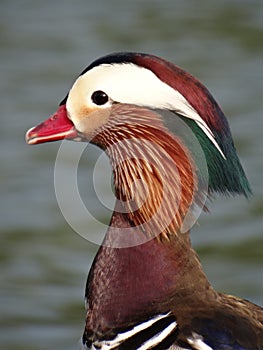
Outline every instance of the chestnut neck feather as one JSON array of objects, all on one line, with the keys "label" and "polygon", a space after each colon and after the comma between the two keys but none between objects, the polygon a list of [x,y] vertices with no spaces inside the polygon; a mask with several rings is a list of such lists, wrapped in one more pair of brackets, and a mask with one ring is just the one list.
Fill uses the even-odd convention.
[{"label": "chestnut neck feather", "polygon": [[164,125],[159,114],[151,110],[131,105],[116,104],[113,108],[114,110],[108,122],[94,138],[92,142],[103,148],[110,158],[114,175],[114,184],[117,201],[115,210],[126,214],[127,220],[131,226],[140,226],[146,235],[168,237],[170,233],[176,234],[180,229],[184,218],[189,208],[193,202],[197,187],[196,178],[196,170],[190,155],[180,139],[171,134]]}]

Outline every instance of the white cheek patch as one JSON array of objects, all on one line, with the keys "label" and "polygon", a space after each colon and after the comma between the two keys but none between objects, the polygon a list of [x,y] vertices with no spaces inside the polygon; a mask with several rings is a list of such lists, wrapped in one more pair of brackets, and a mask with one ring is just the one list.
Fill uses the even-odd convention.
[{"label": "white cheek patch", "polygon": [[[150,70],[130,63],[116,64],[103,64],[95,67],[85,73],[78,78],[69,93],[67,104],[67,108],[71,116],[73,122],[77,116],[75,112],[77,103],[86,103],[86,108],[94,108],[96,106],[91,100],[91,96],[94,91],[101,90],[107,94],[111,100],[122,103],[133,104],[140,106],[172,110],[183,116],[194,120],[218,150],[223,158],[226,158],[223,152],[217,142],[212,131],[197,112],[188,102],[183,95],[162,81]],[[97,106],[98,109],[104,106]]]}]

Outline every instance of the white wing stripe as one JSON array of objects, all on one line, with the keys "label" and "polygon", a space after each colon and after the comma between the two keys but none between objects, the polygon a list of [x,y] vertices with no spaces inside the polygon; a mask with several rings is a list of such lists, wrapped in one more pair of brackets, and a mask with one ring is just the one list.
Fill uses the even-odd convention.
[{"label": "white wing stripe", "polygon": [[137,349],[140,350],[145,350],[150,349],[154,346],[159,344],[160,343],[176,328],[177,324],[175,321],[172,323],[166,328],[161,332],[157,334],[157,335],[150,339]]},{"label": "white wing stripe", "polygon": [[[102,341],[101,344],[111,346],[116,346],[118,345],[125,340],[142,331],[151,326],[156,322],[168,316],[171,313],[166,313],[168,314],[160,315],[159,315],[143,323],[136,326],[132,329],[126,332],[118,334],[113,340],[107,341]],[[108,349],[109,348],[105,348],[105,350]],[[104,350],[103,346],[101,349],[103,349]]]},{"label": "white wing stripe", "polygon": [[[125,332],[117,334],[115,338],[111,340],[106,340],[96,341],[92,344],[91,349],[109,350],[114,349],[121,344],[126,345],[127,340],[127,349],[129,341],[133,337],[140,339],[141,333],[143,337],[143,332],[155,325],[158,322],[167,317],[170,317],[170,311],[169,313],[158,315],[149,320],[140,324]],[[177,325],[176,321],[172,317],[171,320],[167,319],[168,324],[166,324],[165,328],[160,328],[160,331],[156,330],[156,333],[152,333],[151,338],[143,342],[139,345],[138,350],[145,350],[150,349],[160,343],[176,329]],[[157,327],[160,326],[159,324],[155,326]]]}]

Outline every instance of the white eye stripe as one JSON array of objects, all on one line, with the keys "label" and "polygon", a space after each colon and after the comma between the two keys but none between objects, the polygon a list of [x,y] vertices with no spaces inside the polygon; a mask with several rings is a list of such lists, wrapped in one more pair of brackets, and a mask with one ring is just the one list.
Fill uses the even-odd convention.
[{"label": "white eye stripe", "polygon": [[[131,104],[148,107],[172,110],[185,117],[194,120],[218,150],[223,158],[226,158],[223,152],[217,142],[211,130],[198,113],[189,103],[183,95],[161,80],[150,70],[131,63],[125,63],[121,64],[103,64],[95,67],[85,73],[78,78],[74,84],[69,94],[67,102],[67,108],[72,116],[74,115],[73,110],[75,100],[71,101],[72,93],[77,87],[84,98],[88,96],[90,100],[93,93],[97,90],[104,91],[109,97],[109,101]],[[108,106],[108,103],[98,107],[102,108]]]}]

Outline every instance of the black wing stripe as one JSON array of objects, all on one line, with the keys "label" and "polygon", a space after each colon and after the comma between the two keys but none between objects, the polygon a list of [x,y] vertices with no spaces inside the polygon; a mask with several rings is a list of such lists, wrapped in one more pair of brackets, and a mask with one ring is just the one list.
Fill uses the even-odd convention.
[{"label": "black wing stripe", "polygon": [[110,340],[98,340],[88,344],[87,339],[83,340],[83,344],[86,344],[87,349],[114,350],[166,350],[175,342],[178,334],[178,328],[175,317],[169,313],[158,315],[139,324],[135,324],[132,328],[126,329],[122,329],[115,337]]},{"label": "black wing stripe", "polygon": [[117,347],[113,348],[115,350],[127,350],[138,349],[148,342],[150,340],[156,337],[156,341],[158,341],[158,335],[162,336],[161,335],[170,325],[175,324],[168,336],[158,344],[153,347],[149,348],[150,349],[159,350],[166,349],[168,346],[163,347],[163,346],[156,348],[157,345],[161,345],[172,333],[173,335],[173,341],[177,334],[177,329],[175,320],[174,316],[167,316],[167,317],[156,322],[151,326],[137,333],[131,337],[126,340],[121,344]]}]

